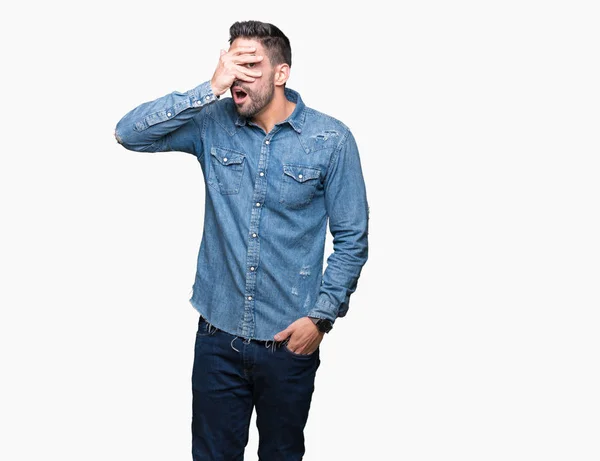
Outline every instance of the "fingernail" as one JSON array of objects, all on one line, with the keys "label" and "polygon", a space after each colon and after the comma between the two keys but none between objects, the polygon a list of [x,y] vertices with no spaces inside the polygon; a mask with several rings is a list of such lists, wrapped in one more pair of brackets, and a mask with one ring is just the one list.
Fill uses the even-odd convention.
[{"label": "fingernail", "polygon": [[279,335],[275,335],[274,339],[278,341],[279,339],[280,341],[280,336]]}]

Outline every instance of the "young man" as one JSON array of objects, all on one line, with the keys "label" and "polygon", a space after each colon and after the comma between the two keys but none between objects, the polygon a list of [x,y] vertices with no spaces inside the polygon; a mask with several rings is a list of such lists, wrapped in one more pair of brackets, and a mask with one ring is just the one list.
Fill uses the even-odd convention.
[{"label": "young man", "polygon": [[[301,460],[305,451],[303,431],[307,420],[319,358],[319,345],[337,318],[345,315],[368,253],[368,205],[357,145],[351,132],[342,122],[306,106],[297,91],[285,87],[291,69],[291,50],[288,38],[274,25],[255,21],[235,22],[230,29],[230,49],[222,52],[212,79],[185,93],[175,92],[139,106],[127,113],[117,124],[115,137],[126,149],[143,152],[183,151],[197,156],[205,179],[205,218],[191,303],[200,314],[192,375],[193,402],[192,435],[193,460],[242,460],[252,412],[256,407],[259,436],[259,456],[262,461]],[[324,246],[328,219],[334,248],[323,274]],[[221,98],[229,89],[232,98]]]}]

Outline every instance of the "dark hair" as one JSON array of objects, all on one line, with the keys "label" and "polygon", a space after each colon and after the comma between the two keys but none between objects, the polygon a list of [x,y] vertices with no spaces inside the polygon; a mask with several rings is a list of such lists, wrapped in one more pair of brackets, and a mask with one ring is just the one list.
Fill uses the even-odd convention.
[{"label": "dark hair", "polygon": [[250,20],[251,21],[236,22],[231,26],[229,31],[230,35],[229,44],[231,45],[234,40],[239,37],[255,39],[261,43],[265,50],[272,66],[284,63],[288,64],[291,68],[292,61],[290,41],[281,30],[272,24],[263,22]]}]

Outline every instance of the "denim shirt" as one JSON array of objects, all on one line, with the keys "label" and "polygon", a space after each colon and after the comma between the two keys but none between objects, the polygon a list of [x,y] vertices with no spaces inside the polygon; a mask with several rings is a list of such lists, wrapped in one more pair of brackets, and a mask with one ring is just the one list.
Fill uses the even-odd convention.
[{"label": "denim shirt", "polygon": [[[306,316],[334,320],[347,314],[351,294],[355,291],[360,274],[368,255],[368,230],[369,208],[357,145],[352,133],[341,121],[306,106],[299,93],[289,88],[284,89],[286,98],[296,104],[293,113],[268,133],[250,120],[238,115],[232,97],[220,98],[213,94],[209,80],[184,93],[176,91],[132,109],[117,124],[115,134],[117,141],[126,149],[141,152],[181,151],[195,155],[201,166],[205,188],[205,209],[203,230],[190,304],[215,327],[244,338],[259,340],[272,340],[274,335],[299,318]],[[327,223],[333,237],[333,250],[323,271]]]}]

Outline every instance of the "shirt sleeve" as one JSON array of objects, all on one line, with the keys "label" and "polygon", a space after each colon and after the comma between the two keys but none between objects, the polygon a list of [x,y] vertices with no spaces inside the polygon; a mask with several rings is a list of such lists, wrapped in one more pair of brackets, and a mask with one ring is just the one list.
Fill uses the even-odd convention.
[{"label": "shirt sleeve", "polygon": [[333,238],[333,252],[328,258],[319,293],[316,302],[308,316],[328,319],[334,322],[336,318],[346,315],[351,294],[356,290],[361,271],[368,258],[368,232],[369,208],[358,149],[354,136],[349,130],[334,153],[324,182],[325,194],[325,203],[329,220],[329,228]]},{"label": "shirt sleeve", "polygon": [[220,98],[213,93],[210,81],[206,81],[195,88],[184,93],[175,91],[152,101],[145,102],[128,112],[117,124],[115,130],[115,139],[124,147],[129,150],[143,152],[181,151],[193,154],[201,159],[203,153],[200,132],[200,125],[197,119],[200,112],[209,104]]}]

